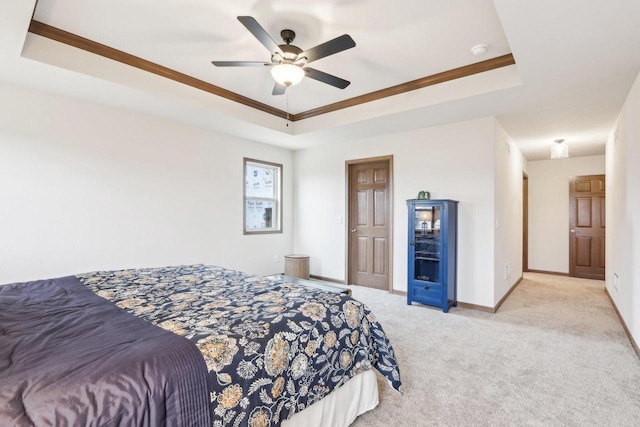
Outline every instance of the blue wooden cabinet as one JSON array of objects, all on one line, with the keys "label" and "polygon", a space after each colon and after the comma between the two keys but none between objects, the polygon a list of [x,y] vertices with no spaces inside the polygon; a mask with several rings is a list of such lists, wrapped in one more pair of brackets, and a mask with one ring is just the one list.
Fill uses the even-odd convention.
[{"label": "blue wooden cabinet", "polygon": [[458,202],[451,200],[431,200],[413,199],[407,201],[408,209],[408,278],[407,301],[409,305],[415,302],[433,306],[441,307],[444,312],[448,312],[449,308],[457,305],[457,279],[456,275],[457,267],[457,218]]}]

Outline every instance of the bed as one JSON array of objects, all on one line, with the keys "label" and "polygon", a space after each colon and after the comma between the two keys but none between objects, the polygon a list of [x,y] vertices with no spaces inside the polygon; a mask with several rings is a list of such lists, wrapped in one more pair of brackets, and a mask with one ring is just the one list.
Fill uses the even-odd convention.
[{"label": "bed", "polygon": [[377,369],[398,392],[403,389],[394,352],[381,326],[366,306],[347,295],[319,290],[296,283],[257,276],[215,266],[193,265],[173,267],[96,272],[61,278],[0,286],[0,425],[169,425],[240,426],[345,425],[377,404],[377,384],[372,369]]}]

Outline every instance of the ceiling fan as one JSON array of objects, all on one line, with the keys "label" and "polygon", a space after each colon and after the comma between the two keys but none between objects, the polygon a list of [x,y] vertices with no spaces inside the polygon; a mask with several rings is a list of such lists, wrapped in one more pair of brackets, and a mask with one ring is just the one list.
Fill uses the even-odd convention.
[{"label": "ceiling fan", "polygon": [[220,67],[231,67],[264,66],[271,67],[271,73],[276,82],[271,95],[281,95],[285,93],[287,87],[292,86],[300,82],[305,76],[341,89],[346,88],[351,82],[307,66],[306,64],[348,49],[355,47],[355,42],[349,35],[345,34],[326,42],[305,51],[296,46],[291,44],[295,38],[295,32],[289,29],[281,30],[281,36],[285,44],[278,45],[255,19],[250,16],[238,16],[237,18],[271,53],[271,62],[247,61],[212,61],[213,65]]}]

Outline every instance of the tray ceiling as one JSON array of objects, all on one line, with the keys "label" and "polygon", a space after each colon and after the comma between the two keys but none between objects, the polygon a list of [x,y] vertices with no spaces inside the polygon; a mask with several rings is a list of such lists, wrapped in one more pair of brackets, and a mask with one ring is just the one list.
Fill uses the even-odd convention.
[{"label": "tray ceiling", "polygon": [[[433,0],[418,3],[414,0],[382,1],[262,1],[249,0],[219,1],[191,0],[187,2],[171,0],[151,1],[100,0],[89,2],[78,0],[39,0],[35,11],[34,20],[124,52],[294,115],[450,70],[509,54],[510,48],[491,0]],[[268,68],[218,68],[211,65],[212,60],[242,60],[269,61],[270,54],[246,29],[236,18],[241,15],[252,15],[276,41],[280,42],[280,31],[286,28],[296,31],[295,44],[306,49],[346,33],[355,40],[357,47],[314,62],[314,68],[352,81],[344,91],[307,78],[298,85],[290,88],[284,96],[271,96],[273,81]],[[480,42],[489,45],[487,55],[474,57],[469,49]]]}]

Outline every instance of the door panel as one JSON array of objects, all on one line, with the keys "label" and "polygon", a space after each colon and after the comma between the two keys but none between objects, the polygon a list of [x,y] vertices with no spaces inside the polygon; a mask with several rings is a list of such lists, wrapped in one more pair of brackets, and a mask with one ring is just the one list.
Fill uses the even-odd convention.
[{"label": "door panel", "polygon": [[588,267],[592,265],[591,256],[591,237],[587,236],[576,236],[576,265],[583,267]]},{"label": "door panel", "polygon": [[591,181],[579,180],[581,181],[576,181],[575,185],[576,189],[576,192],[580,193],[581,192],[591,192]]},{"label": "door panel", "polygon": [[357,226],[365,226],[369,224],[367,224],[368,216],[368,193],[365,191],[358,191],[357,196],[358,200],[357,201]]},{"label": "door panel", "polygon": [[367,273],[367,256],[368,250],[367,246],[368,240],[366,237],[357,237],[357,252],[356,256],[357,266],[357,271],[361,273]]},{"label": "door panel", "polygon": [[386,258],[387,260],[386,246],[387,240],[383,238],[374,238],[374,243],[373,266],[373,273],[379,275],[386,275]]},{"label": "door panel", "polygon": [[386,224],[386,205],[387,201],[386,190],[375,190],[374,195],[374,226],[378,227],[382,226],[383,228]]},{"label": "door panel", "polygon": [[387,182],[387,178],[388,170],[385,168],[374,169],[374,182],[377,183],[385,183]]},{"label": "door panel", "polygon": [[576,198],[577,210],[577,222],[576,227],[591,227],[592,223],[592,207],[591,198],[581,198]]},{"label": "door panel", "polygon": [[569,270],[570,276],[594,279],[604,280],[605,270],[605,199],[605,175],[591,175],[587,176],[572,177],[570,181],[570,227]]},{"label": "door panel", "polygon": [[356,163],[348,165],[349,205],[349,253],[348,278],[349,284],[354,284],[389,290],[389,251],[390,245],[389,241],[391,233],[390,226],[390,160]]}]

